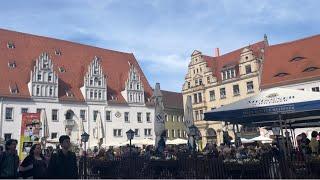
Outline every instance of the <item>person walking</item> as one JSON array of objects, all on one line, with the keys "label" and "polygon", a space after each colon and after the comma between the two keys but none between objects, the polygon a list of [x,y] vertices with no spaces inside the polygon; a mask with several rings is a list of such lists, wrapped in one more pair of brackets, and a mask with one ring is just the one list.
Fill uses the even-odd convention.
[{"label": "person walking", "polygon": [[5,148],[5,152],[3,152],[0,156],[0,178],[3,179],[3,178],[5,179],[18,178],[18,174],[19,158],[17,154],[16,148],[18,141],[14,139],[10,139],[6,141]]},{"label": "person walking", "polygon": [[39,144],[34,144],[31,148],[29,154],[23,161],[19,167],[19,171],[23,178],[43,179],[47,178],[46,177],[47,169],[47,165],[45,157],[43,156],[41,152],[42,152],[41,145]]},{"label": "person walking", "polygon": [[69,150],[71,146],[70,139],[70,137],[66,135],[62,135],[59,139],[59,142],[61,146],[61,150],[60,150],[56,153],[52,154],[49,164],[48,169],[48,178],[61,179],[77,179],[78,177],[78,172],[77,161],[75,153],[74,153]]}]

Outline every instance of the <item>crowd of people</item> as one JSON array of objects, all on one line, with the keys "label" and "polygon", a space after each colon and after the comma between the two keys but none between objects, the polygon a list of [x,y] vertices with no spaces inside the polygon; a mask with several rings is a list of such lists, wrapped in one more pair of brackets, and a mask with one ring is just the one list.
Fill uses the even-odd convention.
[{"label": "crowd of people", "polygon": [[16,148],[18,141],[14,139],[6,140],[5,147],[5,151],[0,153],[0,178],[5,179],[20,178],[48,179],[46,178],[61,179],[78,179],[78,173],[77,158],[74,152],[70,151],[71,144],[70,141],[70,136],[64,135],[59,138],[59,142],[61,147],[55,151],[50,152],[50,148],[46,152],[44,156],[43,151],[40,144],[33,144],[31,148],[27,157],[20,163]]}]

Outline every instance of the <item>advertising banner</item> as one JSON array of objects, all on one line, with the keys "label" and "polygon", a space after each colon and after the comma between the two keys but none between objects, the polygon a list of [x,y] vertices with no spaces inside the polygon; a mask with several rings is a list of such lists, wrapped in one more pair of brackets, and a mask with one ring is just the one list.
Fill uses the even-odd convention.
[{"label": "advertising banner", "polygon": [[23,113],[22,116],[21,127],[21,131],[19,153],[20,160],[23,160],[28,154],[32,145],[35,143],[38,143],[40,139],[40,132],[41,126],[40,117],[40,113]]}]

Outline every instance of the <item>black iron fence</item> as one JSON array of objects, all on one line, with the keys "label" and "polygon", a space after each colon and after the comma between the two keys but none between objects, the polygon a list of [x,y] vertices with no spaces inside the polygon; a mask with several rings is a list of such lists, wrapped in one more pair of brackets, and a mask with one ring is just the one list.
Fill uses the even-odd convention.
[{"label": "black iron fence", "polygon": [[[229,160],[224,160],[221,158],[206,157],[202,156],[193,157],[185,156],[176,160],[146,159],[142,157],[121,158],[117,158],[111,161],[101,160],[97,160],[93,158],[89,158],[85,161],[82,157],[79,162],[79,169],[82,178],[127,178],[144,179],[148,178],[152,179],[159,178],[179,178],[183,179],[208,178],[246,178],[250,179],[269,178],[320,178],[320,161],[307,160],[299,161],[287,160],[283,158],[278,158],[271,156],[263,156],[258,159],[251,159],[237,160],[233,159]],[[87,162],[87,175],[85,175],[85,162]]]}]

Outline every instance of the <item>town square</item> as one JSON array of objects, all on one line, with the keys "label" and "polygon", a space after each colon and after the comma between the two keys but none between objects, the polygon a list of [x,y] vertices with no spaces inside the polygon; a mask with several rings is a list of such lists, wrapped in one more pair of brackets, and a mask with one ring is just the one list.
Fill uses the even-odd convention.
[{"label": "town square", "polygon": [[314,0],[305,2],[264,0],[258,1],[242,0],[238,1],[220,0],[143,0],[139,1],[119,0],[36,0],[24,1],[13,0],[0,2],[0,178],[5,179],[182,179],[320,179],[320,14],[318,9],[320,2]]}]

